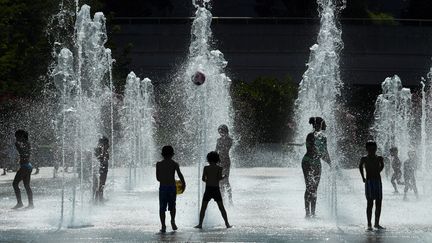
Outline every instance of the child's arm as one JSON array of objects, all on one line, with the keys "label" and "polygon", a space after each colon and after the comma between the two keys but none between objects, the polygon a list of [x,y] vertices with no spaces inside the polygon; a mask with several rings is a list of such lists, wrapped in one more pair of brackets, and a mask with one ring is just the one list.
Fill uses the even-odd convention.
[{"label": "child's arm", "polygon": [[156,177],[157,181],[160,181],[160,174],[159,163],[157,163],[156,166]]},{"label": "child's arm", "polygon": [[306,138],[306,145],[307,153],[312,154],[314,151],[314,135],[311,133],[309,133]]},{"label": "child's arm", "polygon": [[366,181],[364,174],[364,169],[363,171],[364,163],[365,163],[362,157],[359,165],[359,167],[360,173],[362,177],[363,182],[365,183]]},{"label": "child's arm", "polygon": [[380,166],[380,172],[383,171],[384,167],[384,162],[382,157],[381,157],[379,162]]},{"label": "child's arm", "polygon": [[321,158],[331,166],[331,161],[329,153],[327,147],[327,140],[328,139],[324,138],[325,142],[325,152],[323,157]]},{"label": "child's arm", "polygon": [[202,181],[205,182],[207,181],[207,172],[206,167],[204,167],[202,177]]},{"label": "child's arm", "polygon": [[222,167],[220,167],[218,171],[218,179],[219,181],[225,178],[225,175],[222,175]]},{"label": "child's arm", "polygon": [[181,172],[178,164],[177,163],[176,170],[178,175],[182,183],[182,191],[184,192],[186,187],[186,183],[182,173]]}]

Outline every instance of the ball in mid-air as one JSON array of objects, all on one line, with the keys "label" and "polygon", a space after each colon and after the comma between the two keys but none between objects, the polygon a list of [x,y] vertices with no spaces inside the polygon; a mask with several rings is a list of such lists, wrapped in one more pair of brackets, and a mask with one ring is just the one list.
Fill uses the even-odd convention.
[{"label": "ball in mid-air", "polygon": [[202,85],[205,81],[206,77],[205,74],[199,71],[197,71],[192,75],[191,80],[195,85]]}]

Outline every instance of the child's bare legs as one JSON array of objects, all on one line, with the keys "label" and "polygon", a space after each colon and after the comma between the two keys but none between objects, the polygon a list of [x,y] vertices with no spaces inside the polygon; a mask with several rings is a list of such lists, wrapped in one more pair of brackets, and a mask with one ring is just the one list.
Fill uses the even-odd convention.
[{"label": "child's bare legs", "polygon": [[379,230],[386,229],[379,224],[379,223],[381,211],[382,203],[382,199],[376,199],[375,202],[375,208],[376,206],[375,213],[375,222],[374,227],[377,229],[381,229]]},{"label": "child's bare legs", "polygon": [[411,185],[417,199],[418,199],[418,192],[416,184],[416,180],[414,176],[411,178]]},{"label": "child's bare legs", "polygon": [[410,186],[409,179],[405,178],[405,182],[404,195],[404,200],[407,200],[407,193],[411,185]]},{"label": "child's bare legs", "polygon": [[232,197],[232,190],[230,185],[229,178],[227,177],[221,181],[221,189],[222,195],[227,195],[228,197],[229,202],[232,206],[233,202]]},{"label": "child's bare legs", "polygon": [[171,225],[173,230],[177,230],[178,228],[175,223],[176,210],[175,208],[170,211],[171,219]]},{"label": "child's bare legs", "polygon": [[223,204],[223,201],[219,201],[217,202],[218,206],[218,207],[220,211],[225,222],[225,224],[227,228],[231,228],[231,226],[228,221],[227,214]]},{"label": "child's bare legs", "polygon": [[163,233],[167,232],[166,231],[166,227],[165,220],[166,216],[165,215],[165,211],[160,211],[160,218],[161,224],[162,226],[160,231]]},{"label": "child's bare legs", "polygon": [[367,215],[367,219],[368,229],[372,229],[372,227],[371,220],[372,216],[373,200],[367,200],[367,209],[366,211]]},{"label": "child's bare legs", "polygon": [[194,227],[197,228],[202,228],[202,224],[205,216],[205,212],[208,205],[209,201],[204,201],[203,199],[201,207],[200,214],[199,224]]},{"label": "child's bare legs", "polygon": [[391,182],[394,188],[394,193],[399,193],[397,187],[396,183],[397,179],[397,177],[396,173],[394,173],[391,178]]},{"label": "child's bare legs", "polygon": [[[202,224],[205,216],[205,212],[208,205],[209,201],[204,201],[203,199],[200,212],[200,216],[199,223],[195,228],[202,228]],[[218,201],[217,203],[220,211],[225,222],[225,224],[227,228],[231,228],[231,226],[228,221],[227,214],[223,204],[223,201]]]}]

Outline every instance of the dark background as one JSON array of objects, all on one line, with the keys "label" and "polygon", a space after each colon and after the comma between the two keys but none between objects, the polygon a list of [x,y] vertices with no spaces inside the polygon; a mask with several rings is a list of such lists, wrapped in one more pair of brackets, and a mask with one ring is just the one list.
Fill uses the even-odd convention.
[{"label": "dark background", "polygon": [[[213,20],[214,47],[221,50],[228,62],[227,72],[233,80],[232,94],[235,111],[236,127],[243,136],[243,146],[252,146],[261,143],[281,143],[291,139],[292,131],[292,110],[297,91],[297,86],[306,67],[310,46],[315,43],[319,24],[316,2],[312,0],[213,0],[212,14],[216,17],[224,17]],[[352,143],[359,147],[368,137],[368,128],[372,119],[375,99],[380,92],[380,84],[386,77],[398,74],[405,85],[418,92],[420,77],[425,77],[431,65],[432,47],[432,5],[430,0],[347,0],[346,9],[341,13],[344,47],[341,57],[341,76],[345,84],[340,101],[344,108],[340,113],[346,130],[352,135]],[[106,45],[113,50],[115,60],[114,75],[116,92],[121,96],[127,73],[133,70],[141,77],[150,77],[158,90],[163,90],[164,85],[171,81],[171,76],[187,55],[190,35],[190,25],[194,10],[189,0],[149,0],[109,1],[90,0],[79,3],[89,3],[93,11],[103,11],[108,19],[107,23],[109,41]],[[28,104],[42,104],[48,99],[51,81],[48,73],[49,67],[53,62],[53,33],[62,33],[52,30],[51,16],[59,11],[58,0],[2,0],[0,4],[0,124],[3,130],[17,128],[20,121],[32,121],[31,116],[40,112]],[[37,141],[41,144],[53,143],[53,137],[42,137]],[[37,125],[40,130],[48,129],[47,122],[42,119]],[[65,0],[65,6],[73,9],[74,1]],[[64,39],[74,31],[70,27],[65,30]],[[1,143],[10,143],[5,138]]]},{"label": "dark background", "polygon": [[[231,64],[232,74],[240,79],[253,79],[259,76],[268,75],[280,77],[284,69],[299,83],[298,74],[303,72],[309,46],[314,42],[317,29],[316,22],[317,14],[315,0],[213,0],[213,15],[223,17],[256,17],[301,18],[296,20],[282,21],[256,20],[248,23],[262,23],[257,26],[246,25],[243,20],[228,21],[222,26],[218,25],[214,26],[218,46],[226,55]],[[348,64],[355,59],[349,51],[353,50],[362,56],[361,62],[366,63],[379,58],[382,63],[394,58],[401,65],[377,71],[390,74],[414,68],[424,70],[429,64],[426,60],[431,54],[430,49],[425,50],[425,43],[430,43],[430,30],[422,27],[431,25],[430,21],[399,21],[399,19],[417,19],[430,20],[432,16],[432,5],[429,0],[348,0],[346,8],[342,13],[343,23],[363,24],[360,30],[344,25],[344,41],[346,46],[342,62]],[[59,0],[1,0],[0,8],[0,100],[6,100],[10,97],[38,97],[48,81],[46,75],[49,64],[53,61],[52,44],[47,29],[52,15],[59,11]],[[148,20],[145,26],[123,25],[126,23],[137,23],[129,19],[125,20],[120,18],[156,18],[161,17],[160,22],[167,18],[192,17],[194,11],[190,0],[131,0],[117,1],[87,0],[79,2],[90,4],[93,11],[103,11],[108,18],[109,38],[108,46],[114,50],[117,62],[113,70],[116,80],[123,79],[130,69],[140,69],[148,75],[152,75],[153,70],[146,71],[147,66],[135,65],[140,60],[128,54],[132,51],[136,53],[141,51],[138,43],[132,38],[128,41],[121,40],[122,36],[131,35],[131,28],[139,29],[138,35],[147,35],[152,42],[157,37],[161,41],[159,50],[171,48],[175,44],[163,36],[168,34],[180,35],[180,42],[174,51],[175,59],[184,57],[189,35],[189,22],[184,20],[172,20],[168,25],[150,26]],[[287,45],[300,54],[291,58],[297,65],[288,69],[279,61],[277,65],[267,63],[272,56],[263,57],[262,61],[254,65],[240,64],[243,60],[233,52],[237,48],[239,52],[255,49],[262,51],[266,47],[274,50],[278,48],[287,49]],[[229,39],[229,34],[245,28],[244,39],[254,36],[256,40],[251,42],[241,40],[236,43],[234,38]],[[413,55],[424,56],[408,65],[398,61],[405,58],[407,63]],[[275,74],[270,70],[261,72],[261,66],[272,65],[276,69]],[[409,79],[418,79],[420,72],[408,75]],[[74,6],[74,1],[64,0],[65,6]],[[365,72],[378,72],[374,69],[370,70],[366,67],[359,67]],[[382,33],[382,25],[393,26],[385,29],[389,34]],[[387,56],[382,59],[374,55],[384,52]],[[416,29],[399,27],[408,25],[420,27]],[[376,84],[379,80],[367,80],[364,82]],[[152,55],[146,60],[158,62]],[[121,90],[123,83],[118,81],[117,89]],[[258,39],[263,36],[267,38],[266,42],[262,42]],[[292,36],[299,45],[292,45]],[[169,63],[162,67],[166,69],[173,64]],[[276,23],[286,23],[286,25],[274,25]],[[177,30],[179,22],[184,24]],[[353,83],[364,83],[353,79]],[[405,52],[409,52],[408,57],[404,57]],[[247,48],[239,49],[244,44]],[[362,18],[355,21],[351,18]],[[261,32],[270,29],[268,33]],[[394,33],[400,33],[401,38]],[[413,50],[419,44],[419,49]],[[256,28],[258,33],[252,32]]]}]

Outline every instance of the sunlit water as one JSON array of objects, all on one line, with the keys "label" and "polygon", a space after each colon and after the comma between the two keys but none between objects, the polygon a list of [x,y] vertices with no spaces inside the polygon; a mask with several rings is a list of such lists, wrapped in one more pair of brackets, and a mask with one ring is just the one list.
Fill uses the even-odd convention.
[{"label": "sunlit water", "polygon": [[[345,170],[347,182],[351,186],[339,192],[339,216],[337,222],[332,218],[325,202],[317,204],[317,219],[305,219],[303,205],[303,177],[299,168],[250,168],[248,169],[236,169],[232,175],[234,206],[227,206],[228,217],[234,226],[233,231],[242,232],[246,231],[270,235],[292,230],[303,230],[307,232],[332,232],[339,227],[343,230],[363,233],[366,225],[364,185],[357,169]],[[124,232],[138,230],[144,232],[157,232],[160,226],[159,217],[158,184],[155,178],[155,167],[148,167],[145,171],[143,184],[132,191],[126,189],[126,181],[117,179],[115,191],[110,187],[105,194],[108,199],[104,206],[93,206],[86,216],[96,237],[98,230],[120,230]],[[16,202],[9,183],[14,174],[0,177],[0,226],[0,231],[19,229],[23,232],[32,231],[52,231],[57,228],[59,219],[59,200],[61,191],[56,182],[60,179],[51,179],[52,168],[42,168],[41,174],[32,177],[36,208],[32,210],[9,210]],[[381,223],[391,232],[395,231],[406,232],[413,230],[429,230],[432,223],[432,214],[429,195],[420,194],[420,199],[416,200],[413,194],[409,194],[409,201],[402,201],[403,195],[392,194],[393,189],[389,181],[383,180],[384,199]],[[197,172],[195,167],[182,167],[188,186],[187,191],[177,197],[177,221],[180,231],[189,231],[197,222],[196,212]],[[204,226],[207,230],[224,228],[223,221],[215,203],[211,200]],[[125,178],[128,173],[127,169],[116,169],[117,178]],[[69,187],[67,194],[66,201],[72,200]],[[69,204],[64,210],[70,214],[71,208]],[[71,180],[72,174],[68,173],[67,177]]]},{"label": "sunlit water", "polygon": [[408,151],[411,149],[410,124],[412,117],[411,91],[407,88],[403,88],[401,80],[398,76],[394,76],[385,79],[381,86],[382,88],[382,94],[378,96],[375,104],[374,121],[373,129],[375,140],[377,143],[379,148],[384,155],[388,155],[390,148],[396,146],[399,151],[399,156],[403,162],[408,158]]},{"label": "sunlit water", "polygon": [[155,126],[153,116],[154,112],[154,105],[153,86],[150,79],[146,78],[142,80],[132,72],[128,76],[126,82],[123,100],[123,105],[120,112],[121,128],[122,137],[119,146],[119,150],[118,157],[123,159],[123,165],[129,169],[128,180],[128,188],[131,189],[138,184],[144,175],[142,175],[143,167],[151,165],[155,163],[154,157],[155,155],[155,143],[154,138]]},{"label": "sunlit water", "polygon": [[[340,53],[343,47],[342,32],[338,18],[340,11],[345,7],[345,2],[334,0],[317,0],[320,19],[320,28],[318,34],[316,43],[310,49],[310,54],[306,69],[299,87],[298,97],[295,103],[295,112],[296,130],[295,143],[304,143],[308,133],[313,131],[312,127],[308,122],[310,117],[322,117],[326,121],[327,127],[325,133],[327,137],[329,152],[333,165],[337,165],[339,156],[338,151],[338,141],[343,135],[336,114],[339,107],[338,99],[342,83],[340,76]],[[330,169],[327,165],[323,165],[323,173],[321,185],[321,190],[324,190],[327,198],[335,216],[337,207],[337,189],[336,178],[340,180],[340,185],[346,185],[342,174],[336,175],[334,170]],[[300,149],[296,149],[296,153],[294,157],[296,161],[290,161],[291,164],[299,165],[302,157],[305,152],[305,145]]]}]

